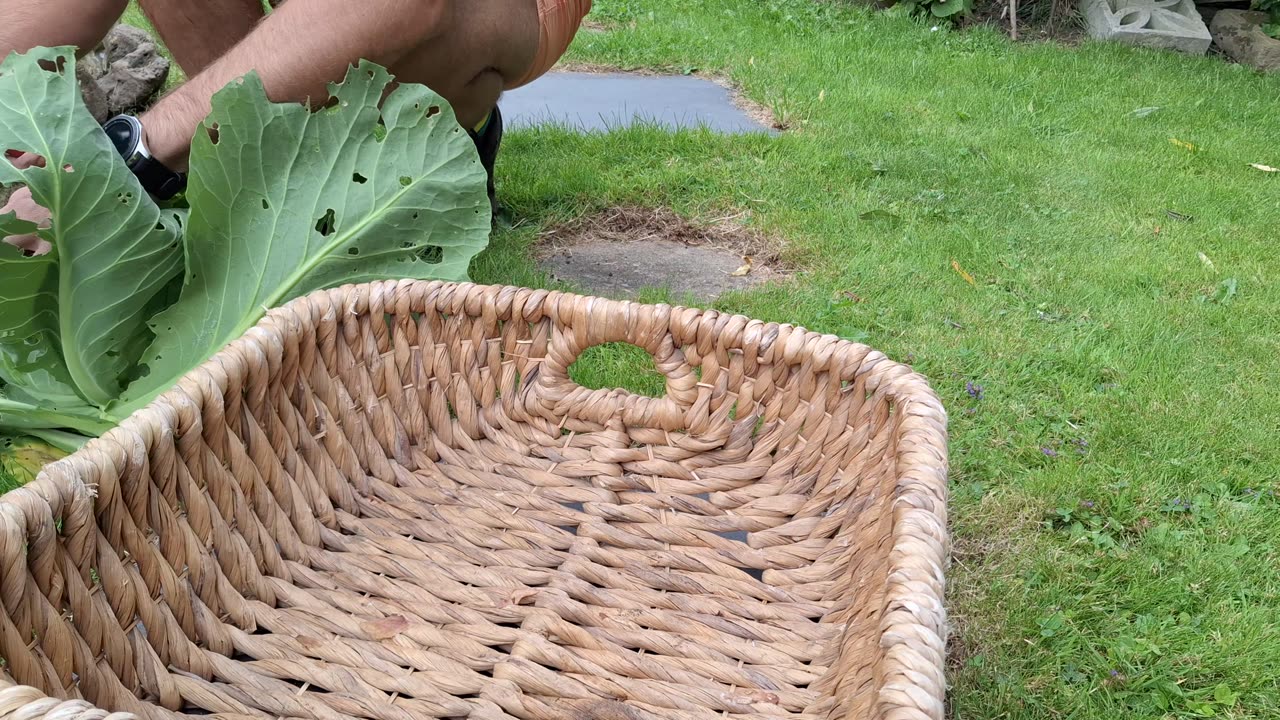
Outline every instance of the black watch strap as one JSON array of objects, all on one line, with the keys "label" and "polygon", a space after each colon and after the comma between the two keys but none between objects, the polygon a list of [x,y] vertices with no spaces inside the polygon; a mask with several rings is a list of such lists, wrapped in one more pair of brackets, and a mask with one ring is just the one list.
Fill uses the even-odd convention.
[{"label": "black watch strap", "polygon": [[145,190],[158,200],[169,200],[185,188],[185,177],[171,170],[154,158],[144,157],[136,160],[131,169]]},{"label": "black watch strap", "polygon": [[138,118],[128,115],[119,115],[107,121],[102,127],[109,138],[145,191],[159,200],[169,200],[185,188],[186,180],[184,176],[170,169],[151,155],[144,142],[142,125]]}]

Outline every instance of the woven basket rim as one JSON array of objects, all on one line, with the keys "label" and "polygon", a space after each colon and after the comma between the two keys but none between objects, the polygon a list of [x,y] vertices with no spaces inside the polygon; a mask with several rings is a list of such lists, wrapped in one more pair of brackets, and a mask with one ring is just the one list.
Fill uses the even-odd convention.
[{"label": "woven basket rim", "polygon": [[[432,294],[451,293],[462,311],[473,303],[530,292],[557,323],[563,302],[589,303],[601,312],[662,311],[687,319],[712,319],[727,324],[739,323],[764,334],[789,330],[786,352],[798,352],[807,342],[821,342],[826,353],[857,352],[864,355],[864,363],[886,364],[897,371],[876,388],[895,396],[897,411],[929,419],[909,426],[898,440],[895,496],[886,510],[893,515],[883,615],[877,641],[882,657],[876,716],[941,720],[946,692],[945,683],[920,682],[921,669],[945,673],[946,620],[944,571],[950,561],[947,509],[948,443],[947,414],[936,392],[922,374],[866,345],[787,323],[765,322],[742,315],[682,306],[609,299],[561,291],[465,282],[390,280],[343,285],[311,292],[269,310],[260,321],[189,372],[168,389],[77,452],[44,466],[33,481],[0,495],[0,513],[21,495],[34,494],[46,501],[69,492],[94,494],[94,486],[84,482],[86,468],[144,449],[148,438],[178,427],[177,417],[201,402],[198,391],[227,391],[225,364],[242,352],[270,355],[273,341],[277,350],[294,323],[320,303],[352,313],[369,312],[370,301],[387,310],[410,293]],[[17,687],[0,670],[0,689]],[[920,647],[920,638],[928,638],[927,647]]]}]

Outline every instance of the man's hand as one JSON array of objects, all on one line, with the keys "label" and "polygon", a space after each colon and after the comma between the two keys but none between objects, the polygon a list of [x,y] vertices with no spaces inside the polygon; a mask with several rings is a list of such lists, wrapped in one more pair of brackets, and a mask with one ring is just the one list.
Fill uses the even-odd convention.
[{"label": "man's hand", "polygon": [[[27,187],[19,187],[13,194],[5,205],[0,208],[0,216],[13,212],[17,214],[18,219],[35,223],[41,227],[47,227],[51,216],[50,211],[36,203]],[[3,237],[3,241],[16,246],[30,253],[41,254],[48,252],[52,247],[35,234]],[[45,163],[44,159],[31,153],[26,153],[15,156],[8,153],[10,162],[20,170],[35,166],[43,167]]]}]

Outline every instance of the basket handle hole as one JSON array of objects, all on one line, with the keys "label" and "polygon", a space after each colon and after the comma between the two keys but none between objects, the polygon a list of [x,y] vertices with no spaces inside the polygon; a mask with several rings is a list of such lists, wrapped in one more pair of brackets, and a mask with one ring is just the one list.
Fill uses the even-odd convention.
[{"label": "basket handle hole", "polygon": [[573,382],[583,387],[594,390],[605,389],[622,389],[639,396],[662,399],[666,391],[666,378],[658,369],[652,356],[642,348],[623,342],[610,342],[586,348],[567,370]]}]

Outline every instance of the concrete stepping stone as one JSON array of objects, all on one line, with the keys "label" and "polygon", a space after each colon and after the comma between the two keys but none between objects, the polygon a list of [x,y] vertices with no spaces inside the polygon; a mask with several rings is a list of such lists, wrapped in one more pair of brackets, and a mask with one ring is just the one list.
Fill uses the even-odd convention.
[{"label": "concrete stepping stone", "polygon": [[725,134],[777,132],[757,121],[736,105],[729,90],[707,79],[689,76],[649,76],[613,73],[552,72],[524,87],[505,93],[500,102],[505,127],[512,129],[550,124],[582,132],[607,131],[640,123],[653,124],[673,130],[704,127]]},{"label": "concrete stepping stone", "polygon": [[1193,0],[1080,0],[1090,35],[1097,39],[1114,40],[1147,47],[1176,50],[1197,55],[1205,55],[1212,41],[1212,37]]},{"label": "concrete stepping stone", "polygon": [[690,246],[662,239],[622,242],[590,242],[559,250],[540,264],[555,280],[567,282],[590,293],[610,298],[634,298],[640,291],[650,289],[667,290],[677,297],[691,296],[698,302],[708,302],[731,290],[745,290],[766,282],[774,276],[768,268],[761,268],[746,276],[735,276],[734,272],[743,264],[743,258],[724,249]]}]

